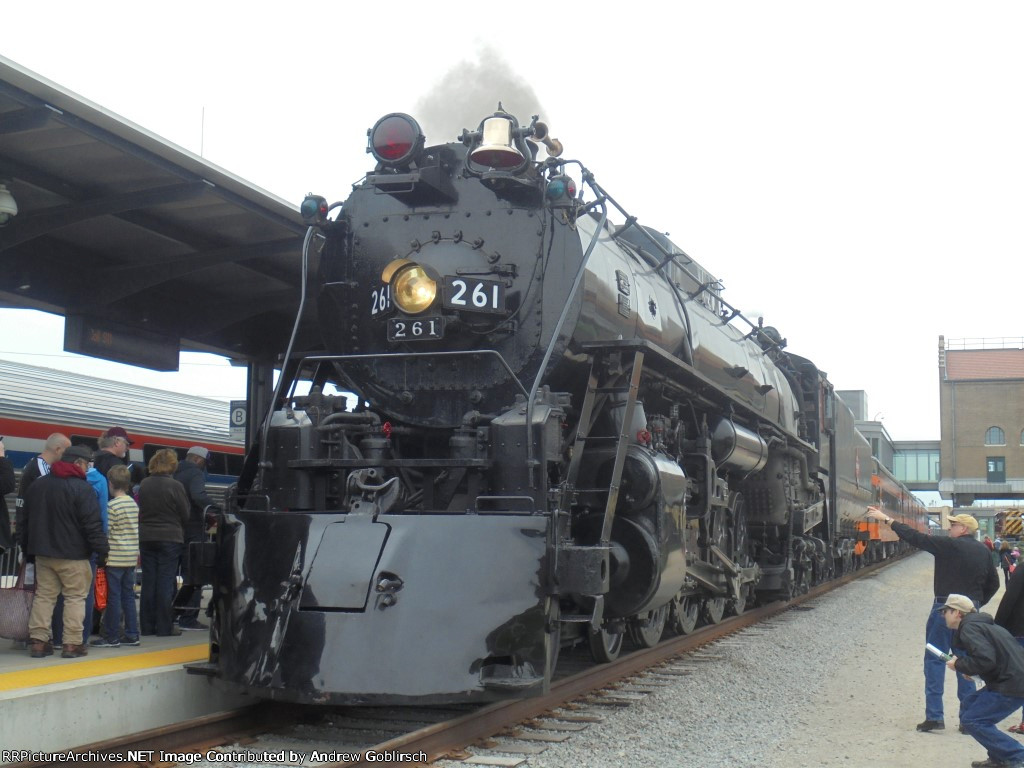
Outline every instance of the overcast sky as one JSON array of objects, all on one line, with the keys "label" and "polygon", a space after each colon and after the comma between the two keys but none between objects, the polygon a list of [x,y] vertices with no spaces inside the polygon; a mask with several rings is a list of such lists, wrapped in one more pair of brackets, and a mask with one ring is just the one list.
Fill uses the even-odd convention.
[{"label": "overcast sky", "polygon": [[[875,2],[459,3],[436,2],[339,3],[22,3],[5,5],[0,30],[1,54],[296,205],[308,191],[338,201],[371,166],[365,150],[366,128],[388,111],[421,115],[430,141],[452,139],[502,102],[525,118],[538,112],[565,146],[632,215],[664,232],[726,284],[726,298],[752,316],[762,315],[788,339],[790,350],[816,361],[839,389],[865,389],[871,411],[897,440],[939,438],[937,346],[940,333],[948,337],[1024,337],[1020,281],[1024,238],[1024,98],[1024,3]],[[83,369],[61,352],[61,324],[22,317],[12,335],[10,311],[0,312],[0,356],[42,365]],[[148,382],[221,397],[245,396],[241,372],[216,378],[212,360],[197,367],[189,356],[176,383]],[[136,376],[136,372],[88,362],[97,375]],[[29,343],[33,357],[10,354]]]}]

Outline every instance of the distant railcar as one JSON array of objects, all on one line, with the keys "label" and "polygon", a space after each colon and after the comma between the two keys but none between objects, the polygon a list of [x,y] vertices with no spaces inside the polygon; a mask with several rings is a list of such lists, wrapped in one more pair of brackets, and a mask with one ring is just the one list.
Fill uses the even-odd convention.
[{"label": "distant railcar", "polygon": [[[200,444],[212,452],[207,467],[210,493],[222,500],[226,490],[238,478],[244,458],[243,440],[231,433],[227,402],[35,366],[0,360],[0,430],[8,455],[18,474],[26,463],[41,452],[47,437],[56,431],[65,434],[72,442],[96,449],[98,436],[113,425],[123,426],[133,441],[129,451],[129,460],[143,469],[154,452],[162,448],[173,448],[183,459],[189,447]],[[8,497],[8,509],[13,523],[14,494]]]}]

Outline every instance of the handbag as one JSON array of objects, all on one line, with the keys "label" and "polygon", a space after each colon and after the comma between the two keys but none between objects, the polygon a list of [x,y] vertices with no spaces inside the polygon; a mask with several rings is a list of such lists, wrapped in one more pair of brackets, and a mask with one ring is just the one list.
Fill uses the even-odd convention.
[{"label": "handbag", "polygon": [[97,611],[104,611],[107,605],[108,589],[105,567],[101,566],[96,569],[95,584],[95,607]]},{"label": "handbag", "polygon": [[18,641],[27,641],[29,637],[29,618],[35,591],[34,564],[30,563],[23,563],[19,570],[18,577],[13,587],[0,588],[0,637]]}]

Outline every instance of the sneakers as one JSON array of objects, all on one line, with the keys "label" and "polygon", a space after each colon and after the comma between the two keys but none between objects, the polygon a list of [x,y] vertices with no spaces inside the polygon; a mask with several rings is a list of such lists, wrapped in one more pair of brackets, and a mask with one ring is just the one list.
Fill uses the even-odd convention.
[{"label": "sneakers", "polygon": [[61,658],[74,658],[86,656],[88,654],[88,650],[85,644],[63,644]]},{"label": "sneakers", "polygon": [[30,653],[30,657],[35,658],[41,658],[53,655],[54,651],[52,643],[47,641],[33,640],[29,640],[28,647]]},{"label": "sneakers", "polygon": [[940,720],[926,720],[916,726],[916,731],[926,732],[938,730],[944,730],[944,721]]},{"label": "sneakers", "polygon": [[197,620],[193,620],[191,621],[179,621],[178,625],[182,631],[209,631],[209,626]]},{"label": "sneakers", "polygon": [[137,636],[133,638],[126,636],[122,636],[120,639],[120,644],[127,646],[139,646],[141,643],[140,638]]},{"label": "sneakers", "polygon": [[1023,764],[1000,761],[989,758],[982,761],[973,761],[971,764],[972,768],[1020,768]]},{"label": "sneakers", "polygon": [[103,637],[99,637],[94,639],[89,643],[90,647],[103,648],[115,648],[120,647],[121,644],[119,640],[110,641]]}]

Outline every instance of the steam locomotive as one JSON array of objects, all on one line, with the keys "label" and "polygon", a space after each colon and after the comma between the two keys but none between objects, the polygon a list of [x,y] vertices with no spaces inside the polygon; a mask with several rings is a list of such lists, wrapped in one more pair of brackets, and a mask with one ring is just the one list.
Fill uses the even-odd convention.
[{"label": "steam locomotive", "polygon": [[[301,355],[289,349],[273,407],[206,560],[213,569],[211,652],[205,673],[260,696],[306,703],[426,703],[491,700],[546,692],[561,647],[583,643],[600,662],[615,658],[627,638],[643,647],[657,643],[666,627],[682,634],[760,601],[784,599],[850,569],[871,552],[862,514],[873,499],[871,450],[825,376],[811,361],[788,352],[778,331],[746,318],[723,298],[720,281],[658,231],[640,226],[578,162],[561,159],[561,146],[536,116],[524,124],[500,108],[454,142],[430,147],[414,118],[398,112],[384,116],[367,133],[376,166],[341,205],[310,195],[301,206],[308,225],[304,265],[316,255],[315,310],[327,354]],[[331,390],[356,393],[356,407]]]}]

